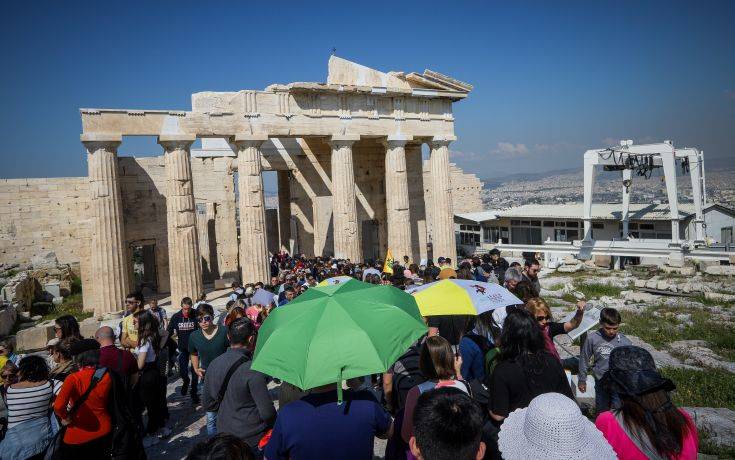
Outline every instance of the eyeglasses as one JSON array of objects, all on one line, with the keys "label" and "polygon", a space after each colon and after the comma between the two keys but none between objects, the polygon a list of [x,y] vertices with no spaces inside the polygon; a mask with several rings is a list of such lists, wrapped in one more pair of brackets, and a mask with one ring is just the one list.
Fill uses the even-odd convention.
[{"label": "eyeglasses", "polygon": [[551,316],[536,316],[536,320],[539,322],[544,321],[544,320],[549,321],[552,319]]},{"label": "eyeglasses", "polygon": [[58,331],[62,329],[60,326],[54,326],[54,330]]},{"label": "eyeglasses", "polygon": [[132,300],[126,300],[125,303],[127,305],[135,304],[138,301]]},{"label": "eyeglasses", "polygon": [[206,322],[211,322],[213,318],[211,317],[213,316],[205,315],[207,316],[203,316],[198,319],[198,322],[203,322],[208,321]]}]

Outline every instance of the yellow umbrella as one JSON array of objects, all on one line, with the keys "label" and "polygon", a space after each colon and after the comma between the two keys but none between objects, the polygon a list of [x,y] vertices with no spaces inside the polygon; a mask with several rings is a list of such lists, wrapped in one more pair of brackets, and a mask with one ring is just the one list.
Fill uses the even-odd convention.
[{"label": "yellow umbrella", "polygon": [[420,286],[412,292],[415,298],[422,316],[455,315],[478,315],[485,312],[511,305],[518,305],[524,303],[505,288],[495,284],[470,280],[447,279]]}]

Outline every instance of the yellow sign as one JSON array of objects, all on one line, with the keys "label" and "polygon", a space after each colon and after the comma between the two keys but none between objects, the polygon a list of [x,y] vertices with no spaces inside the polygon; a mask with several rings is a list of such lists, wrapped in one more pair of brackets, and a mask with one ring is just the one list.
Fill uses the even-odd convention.
[{"label": "yellow sign", "polygon": [[387,251],[386,257],[383,269],[383,273],[393,274],[393,267],[394,259],[390,247]]}]

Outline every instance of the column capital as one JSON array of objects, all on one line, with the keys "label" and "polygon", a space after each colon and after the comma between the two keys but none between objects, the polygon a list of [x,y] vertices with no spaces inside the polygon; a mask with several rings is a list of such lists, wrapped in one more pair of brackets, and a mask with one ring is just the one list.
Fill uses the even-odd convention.
[{"label": "column capital", "polygon": [[87,150],[91,153],[95,151],[104,149],[112,152],[116,152],[117,147],[122,143],[122,137],[120,134],[110,133],[84,133],[79,136],[81,141]]},{"label": "column capital", "polygon": [[269,139],[269,137],[267,134],[259,133],[254,134],[252,133],[236,133],[233,142],[241,147],[259,147],[263,143]]},{"label": "column capital", "polygon": [[360,135],[354,134],[342,134],[338,135],[332,135],[328,141],[328,142],[333,148],[337,147],[346,146],[350,146],[356,142],[360,140]]},{"label": "column capital", "polygon": [[196,135],[190,134],[168,134],[164,135],[159,135],[158,142],[165,150],[188,149],[193,143],[196,139]]},{"label": "column capital", "polygon": [[385,138],[381,139],[381,143],[388,148],[399,147],[403,147],[409,142],[413,141],[413,136],[403,135],[392,135]]},{"label": "column capital", "polygon": [[457,136],[434,136],[429,143],[432,148],[444,147],[447,146],[452,142],[457,140]]}]

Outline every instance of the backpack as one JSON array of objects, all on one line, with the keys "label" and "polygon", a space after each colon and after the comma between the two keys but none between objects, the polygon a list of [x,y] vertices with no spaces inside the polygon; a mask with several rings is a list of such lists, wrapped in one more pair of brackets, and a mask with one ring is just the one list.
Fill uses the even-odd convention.
[{"label": "backpack", "polygon": [[401,409],[405,406],[405,402],[409,391],[415,386],[427,381],[420,372],[419,363],[419,359],[420,355],[417,347],[413,346],[398,360],[406,370],[402,373],[393,375],[393,407],[397,409]]},{"label": "backpack", "polygon": [[107,373],[111,379],[111,390],[108,402],[108,410],[110,414],[112,427],[111,436],[111,460],[147,460],[141,437],[142,429],[135,417],[128,388],[120,375],[115,371]]},{"label": "backpack", "polygon": [[486,338],[474,333],[470,333],[463,336],[473,341],[480,349],[484,358],[484,366],[486,378],[486,381],[493,372],[498,360],[500,352],[500,348],[493,345]]},{"label": "backpack", "polygon": [[489,379],[493,372],[495,367],[499,361],[500,351],[500,347],[492,347],[485,355],[485,382],[489,382]]}]

